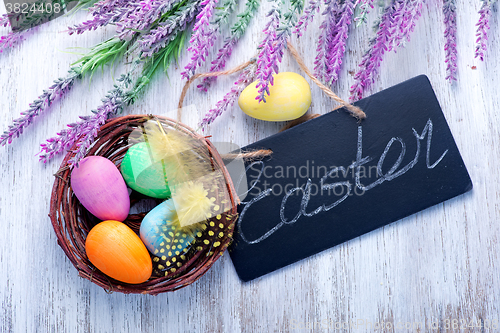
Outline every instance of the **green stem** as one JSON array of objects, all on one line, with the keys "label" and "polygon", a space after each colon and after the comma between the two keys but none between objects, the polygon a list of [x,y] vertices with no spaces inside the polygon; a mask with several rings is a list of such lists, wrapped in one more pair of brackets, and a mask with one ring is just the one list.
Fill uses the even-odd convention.
[{"label": "green stem", "polygon": [[[177,60],[184,45],[188,34],[185,30],[178,33],[174,39],[158,52],[150,59],[144,62],[144,66],[141,75],[137,80],[133,88],[126,93],[125,102],[128,104],[134,104],[140,93],[148,84],[153,76],[161,65],[163,65],[163,70],[166,71],[171,63]],[[139,58],[136,62],[140,62]]]}]

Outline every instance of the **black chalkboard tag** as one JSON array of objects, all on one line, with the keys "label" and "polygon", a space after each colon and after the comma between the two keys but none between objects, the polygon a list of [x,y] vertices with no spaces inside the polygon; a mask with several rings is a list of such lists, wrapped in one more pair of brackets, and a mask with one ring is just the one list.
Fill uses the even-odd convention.
[{"label": "black chalkboard tag", "polygon": [[367,118],[359,124],[343,110],[329,113],[250,145],[245,149],[272,149],[272,157],[246,164],[249,193],[238,207],[240,215],[229,251],[238,275],[244,281],[251,280],[442,202],[471,190],[472,183],[428,78],[422,75],[375,94],[354,104],[366,111]]}]

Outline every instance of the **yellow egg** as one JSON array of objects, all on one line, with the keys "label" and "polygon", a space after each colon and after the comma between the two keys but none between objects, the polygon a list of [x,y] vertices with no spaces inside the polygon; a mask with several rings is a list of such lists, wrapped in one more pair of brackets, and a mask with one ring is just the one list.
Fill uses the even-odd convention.
[{"label": "yellow egg", "polygon": [[266,104],[255,99],[258,95],[257,80],[243,90],[239,98],[238,103],[243,112],[254,118],[267,121],[284,121],[296,119],[304,115],[310,106],[311,102],[311,94],[310,87],[306,80],[299,74],[291,72],[283,72],[274,76],[274,85],[269,87],[270,95],[266,97]]}]

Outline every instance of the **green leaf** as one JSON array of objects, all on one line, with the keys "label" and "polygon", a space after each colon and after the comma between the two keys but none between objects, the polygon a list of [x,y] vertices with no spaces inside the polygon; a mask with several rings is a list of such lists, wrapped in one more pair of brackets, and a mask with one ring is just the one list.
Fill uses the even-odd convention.
[{"label": "green leaf", "polygon": [[136,81],[133,88],[127,93],[126,99],[127,103],[132,104],[134,103],[142,91],[150,82],[153,76],[160,67],[163,67],[165,73],[172,62],[177,60],[184,46],[187,34],[186,30],[179,32],[172,41],[171,41],[151,58],[143,60],[144,66],[140,77]]},{"label": "green leaf", "polygon": [[90,72],[92,77],[96,69],[110,63],[113,65],[115,61],[123,56],[132,41],[123,41],[116,37],[114,37],[98,44],[92,47],[90,51],[71,65],[73,66],[78,65],[82,76],[83,76]]}]

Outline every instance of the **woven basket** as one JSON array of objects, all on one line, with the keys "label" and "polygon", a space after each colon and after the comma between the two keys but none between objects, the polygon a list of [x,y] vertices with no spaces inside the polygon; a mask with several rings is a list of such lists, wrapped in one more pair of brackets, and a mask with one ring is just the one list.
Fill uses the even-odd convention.
[{"label": "woven basket", "polygon": [[[227,189],[220,189],[219,200],[231,200],[231,210],[208,220],[208,224],[222,226],[225,232],[222,238],[216,239],[221,244],[215,248],[211,242],[208,246],[197,240],[186,263],[174,273],[170,273],[166,276],[152,278],[141,284],[128,284],[114,280],[101,272],[88,260],[85,250],[85,244],[86,236],[93,226],[100,222],[82,206],[72,191],[70,184],[71,171],[67,163],[74,154],[70,152],[66,155],[59,170],[56,174],[51,197],[50,216],[59,244],[67,256],[78,271],[80,276],[89,280],[109,292],[138,293],[155,295],[160,293],[177,290],[191,284],[202,276],[226,250],[231,241],[237,214],[236,208],[237,198],[231,179],[220,156],[211,142],[196,133],[188,127],[170,118],[156,117],[164,126],[168,126],[200,140],[206,145],[208,156],[214,168],[220,168],[225,179]],[[149,115],[130,115],[112,119],[100,128],[98,135],[87,156],[93,155],[106,157],[119,166],[130,144],[128,138],[131,132],[145,122],[154,118]],[[124,223],[137,233],[145,213],[129,215]],[[139,198],[135,198],[135,191],[131,197],[131,206],[137,202]]]}]

